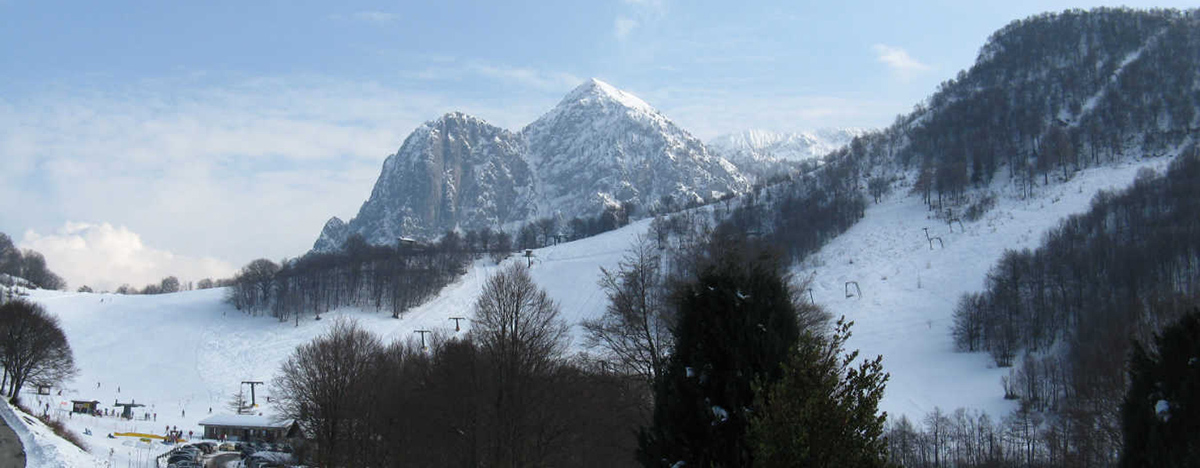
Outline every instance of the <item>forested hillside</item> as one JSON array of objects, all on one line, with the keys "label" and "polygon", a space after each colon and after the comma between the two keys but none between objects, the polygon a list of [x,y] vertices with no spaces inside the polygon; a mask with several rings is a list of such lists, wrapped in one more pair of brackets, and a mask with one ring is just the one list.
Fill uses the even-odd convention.
[{"label": "forested hillside", "polygon": [[1044,426],[1034,423],[1026,439],[1033,457],[1052,463],[1113,463],[1121,442],[1120,406],[1128,387],[1127,360],[1134,338],[1144,343],[1200,302],[1200,155],[1194,149],[1178,158],[1165,175],[1143,172],[1131,188],[1117,193],[1100,193],[1088,213],[1071,217],[1045,236],[1042,246],[1035,250],[1008,251],[987,276],[987,290],[962,297],[955,314],[954,342],[964,351],[990,351],[998,366],[1015,366],[1005,384],[1006,396],[1022,401],[1021,418],[1045,422]]},{"label": "forested hillside", "polygon": [[891,127],[855,138],[848,146],[825,156],[823,166],[755,190],[731,219],[735,226],[764,234],[798,258],[852,225],[862,210],[864,194],[876,199],[895,188],[909,189],[923,198],[935,215],[945,221],[978,218],[990,207],[993,195],[984,190],[995,177],[1007,177],[1019,185],[1022,197],[1036,195],[1040,187],[1070,178],[1075,171],[1137,157],[1165,155],[1189,142],[1200,128],[1195,111],[1200,105],[1200,83],[1194,72],[1200,65],[1200,22],[1194,11],[1101,9],[1044,14],[1015,22],[996,32],[983,47],[975,65],[940,85],[936,92],[907,115],[899,115]]},{"label": "forested hillside", "polygon": [[17,248],[7,234],[0,232],[0,286],[4,287],[0,296],[0,302],[4,302],[9,293],[7,288],[14,285],[14,277],[28,281],[30,286],[46,289],[64,289],[67,285],[63,279],[48,268],[45,258],[41,253],[31,250],[22,250]]}]

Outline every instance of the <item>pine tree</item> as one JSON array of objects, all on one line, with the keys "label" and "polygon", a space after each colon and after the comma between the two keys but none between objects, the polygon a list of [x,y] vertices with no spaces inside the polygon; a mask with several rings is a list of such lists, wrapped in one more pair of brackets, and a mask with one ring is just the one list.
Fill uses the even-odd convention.
[{"label": "pine tree", "polygon": [[753,454],[745,436],[754,406],[753,381],[771,383],[779,378],[783,363],[799,336],[798,309],[777,257],[739,243],[713,243],[725,249],[699,270],[698,281],[678,288],[673,300],[678,314],[675,332],[676,347],[664,374],[655,384],[655,408],[652,424],[639,435],[638,459],[645,466],[673,466],[682,461],[687,466],[751,466]]},{"label": "pine tree", "polygon": [[754,446],[754,461],[762,466],[875,467],[886,465],[886,444],[882,437],[886,415],[876,411],[889,376],[882,370],[882,356],[853,365],[859,356],[857,351],[844,353],[844,344],[849,337],[852,322],[839,320],[832,337],[826,338],[813,332],[806,332],[784,366],[783,375],[778,381],[759,390],[755,407],[760,409],[751,421],[750,433]]},{"label": "pine tree", "polygon": [[1155,339],[1156,350],[1147,351],[1140,343],[1134,342],[1129,371],[1131,384],[1122,407],[1122,425],[1124,444],[1120,465],[1130,467],[1178,467],[1193,466],[1200,457],[1200,309],[1194,309],[1175,324],[1168,327]]}]

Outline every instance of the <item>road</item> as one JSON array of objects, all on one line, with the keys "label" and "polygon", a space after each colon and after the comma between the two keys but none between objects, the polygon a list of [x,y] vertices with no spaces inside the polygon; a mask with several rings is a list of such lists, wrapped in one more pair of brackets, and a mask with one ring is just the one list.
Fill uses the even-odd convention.
[{"label": "road", "polygon": [[3,419],[0,419],[0,468],[24,468],[26,459],[23,447],[15,431],[6,424]]}]

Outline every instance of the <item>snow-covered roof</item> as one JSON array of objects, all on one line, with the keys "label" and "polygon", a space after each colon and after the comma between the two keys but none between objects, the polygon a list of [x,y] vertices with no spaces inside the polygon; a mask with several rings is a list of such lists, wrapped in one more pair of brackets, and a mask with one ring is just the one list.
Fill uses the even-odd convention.
[{"label": "snow-covered roof", "polygon": [[293,421],[289,419],[278,420],[271,416],[249,415],[220,414],[206,418],[197,424],[204,426],[225,426],[248,427],[273,428],[285,428],[290,426]]}]

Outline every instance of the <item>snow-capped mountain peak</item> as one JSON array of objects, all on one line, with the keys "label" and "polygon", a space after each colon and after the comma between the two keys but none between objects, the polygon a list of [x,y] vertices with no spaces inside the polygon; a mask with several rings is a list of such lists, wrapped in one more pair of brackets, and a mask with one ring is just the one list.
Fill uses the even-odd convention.
[{"label": "snow-capped mountain peak", "polygon": [[617,88],[596,78],[590,78],[565,96],[556,107],[593,104],[592,103],[604,104],[613,103],[635,110],[651,113],[658,113],[655,109],[643,100],[632,94]]},{"label": "snow-capped mountain peak", "polygon": [[753,129],[719,136],[708,142],[709,146],[737,164],[746,161],[802,161],[823,156],[851,142],[854,137],[867,133],[865,129],[853,128],[824,128],[811,131],[797,132],[776,132],[767,130]]},{"label": "snow-capped mountain peak", "polygon": [[593,216],[608,204],[630,202],[645,208],[665,198],[683,203],[712,199],[726,193],[737,193],[747,189],[748,183],[732,164],[713,154],[697,139],[636,96],[596,79],[591,79],[570,92],[556,107],[522,130],[530,149],[529,162],[538,176],[540,193],[547,202],[539,213],[544,216],[558,214],[568,219],[575,216]]},{"label": "snow-capped mountain peak", "polygon": [[557,216],[564,220],[595,217],[608,207],[629,203],[644,209],[666,200],[681,206],[747,190],[749,183],[733,164],[707,150],[704,144],[636,96],[597,79],[590,79],[571,91],[554,108],[518,133],[495,127],[478,118],[454,112],[419,126],[406,140],[398,152],[387,159],[370,197],[355,217],[343,226],[331,220],[313,248],[321,252],[335,249],[351,234],[361,234],[369,243],[389,243],[400,237],[432,238],[451,229],[476,229],[509,225],[544,216]]}]

